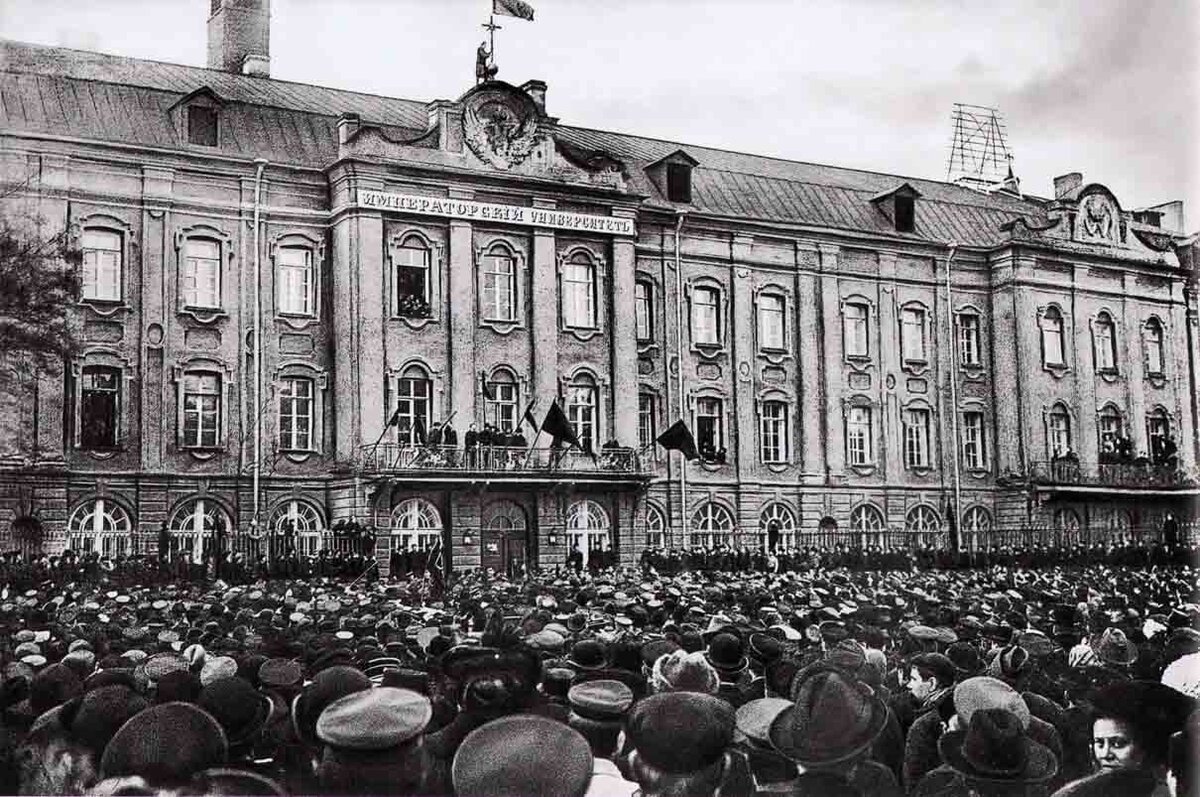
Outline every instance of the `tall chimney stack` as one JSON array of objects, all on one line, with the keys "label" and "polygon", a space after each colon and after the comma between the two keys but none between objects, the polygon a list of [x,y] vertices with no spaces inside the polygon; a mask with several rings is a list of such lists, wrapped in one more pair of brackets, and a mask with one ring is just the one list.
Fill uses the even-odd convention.
[{"label": "tall chimney stack", "polygon": [[269,38],[270,0],[211,0],[211,13],[208,23],[208,67],[238,74],[269,77]]}]

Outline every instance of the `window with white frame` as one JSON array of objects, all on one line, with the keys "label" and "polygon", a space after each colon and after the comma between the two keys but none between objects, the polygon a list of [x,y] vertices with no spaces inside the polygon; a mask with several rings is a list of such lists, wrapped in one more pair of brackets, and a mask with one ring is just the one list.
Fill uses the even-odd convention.
[{"label": "window with white frame", "polygon": [[608,514],[598,502],[587,499],[582,499],[573,503],[568,509],[565,519],[565,536],[568,549],[578,549],[583,556],[585,568],[595,552],[611,551],[611,527]]},{"label": "window with white frame", "polygon": [[307,452],[314,449],[315,387],[313,379],[299,377],[287,377],[280,381],[279,398],[280,448],[284,451]]},{"label": "window with white frame", "polygon": [[564,325],[568,328],[579,329],[594,329],[597,325],[596,299],[597,293],[597,271],[594,261],[585,252],[579,251],[573,254],[567,262],[563,264],[562,277],[562,308]]},{"label": "window with white frame", "polygon": [[853,466],[870,465],[873,461],[872,409],[868,406],[856,405],[848,408],[846,422],[847,463]]},{"label": "window with white frame", "polygon": [[904,459],[906,468],[913,469],[921,469],[930,467],[930,438],[931,414],[928,409],[919,407],[905,409],[903,416],[904,446]]},{"label": "window with white frame", "polygon": [[119,440],[122,376],[120,369],[103,366],[86,366],[81,370],[79,405],[79,447],[89,450],[103,450],[117,448]]},{"label": "window with white frame", "polygon": [[78,553],[95,552],[107,557],[130,553],[132,523],[128,514],[119,504],[109,499],[99,498],[81,505],[74,511],[68,523],[67,548]]},{"label": "window with white frame", "polygon": [[185,373],[183,378],[182,427],[182,445],[186,448],[204,449],[217,447],[220,442],[220,437],[222,410],[222,380],[218,373],[197,371]]},{"label": "window with white frame", "polygon": [[927,359],[925,335],[926,327],[926,311],[919,307],[903,307],[900,314],[902,354],[904,362],[924,363]]},{"label": "window with white frame", "polygon": [[1099,451],[1102,460],[1113,460],[1119,455],[1120,441],[1123,436],[1123,419],[1119,410],[1114,406],[1110,404],[1102,408],[1097,418]]},{"label": "window with white frame", "polygon": [[858,538],[859,544],[866,545],[878,540],[884,530],[885,526],[883,515],[875,506],[868,504],[863,504],[854,508],[850,514],[850,527]]},{"label": "window with white frame", "polygon": [[506,368],[497,368],[487,381],[489,396],[485,394],[485,419],[501,431],[507,433],[513,432],[519,424],[517,415],[518,409],[518,385],[515,375]]},{"label": "window with white frame", "polygon": [[906,531],[909,535],[922,545],[935,545],[941,529],[941,521],[935,510],[928,506],[919,505],[908,512],[905,525]]},{"label": "window with white frame", "polygon": [[219,530],[229,531],[230,525],[228,517],[220,506],[210,499],[198,498],[184,504],[176,510],[168,524],[171,539],[170,543],[173,555],[181,556],[194,563],[200,563],[212,556],[215,549],[215,538]]},{"label": "window with white frame", "polygon": [[82,250],[82,273],[81,284],[82,298],[86,300],[116,302],[121,300],[123,260],[122,236],[116,232],[100,229],[88,229],[83,232],[81,244]]},{"label": "window with white frame", "polygon": [[762,401],[760,408],[760,427],[761,459],[766,464],[783,464],[789,460],[788,409],[786,402],[778,400]]},{"label": "window with white frame", "polygon": [[412,549],[428,551],[435,547],[442,532],[443,525],[437,508],[425,498],[410,498],[399,503],[394,509],[391,516],[391,533],[393,550],[408,550]]},{"label": "window with white frame", "polygon": [[774,293],[763,293],[758,296],[758,314],[759,344],[761,349],[771,351],[778,351],[787,349],[786,334],[785,296]]},{"label": "window with white frame", "polygon": [[215,240],[203,238],[188,238],[185,243],[182,287],[185,306],[201,308],[219,308],[221,304],[221,244]]},{"label": "window with white frame", "polygon": [[278,534],[289,530],[295,533],[295,544],[299,555],[316,556],[324,545],[324,529],[319,512],[309,502],[297,500],[289,500],[277,507],[270,525],[273,532]]},{"label": "window with white frame", "polygon": [[714,459],[724,448],[723,425],[723,402],[720,398],[710,397],[697,397],[695,405],[695,416],[696,442],[698,450],[701,456],[707,459]]},{"label": "window with white frame", "polygon": [[397,430],[397,442],[402,445],[410,446],[423,444],[429,430],[430,414],[432,399],[432,382],[427,371],[420,366],[413,364],[405,368],[396,382],[396,404],[394,414]]},{"label": "window with white frame", "polygon": [[720,345],[720,312],[721,294],[719,288],[702,285],[693,287],[691,308],[692,316],[692,340],[695,345]]},{"label": "window with white frame", "polygon": [[859,302],[848,302],[843,305],[843,342],[845,356],[850,357],[865,358],[869,356],[868,315],[870,310],[867,304]]},{"label": "window with white frame", "polygon": [[1171,422],[1166,410],[1161,407],[1155,407],[1147,416],[1146,420],[1147,438],[1151,459],[1157,464],[1161,464],[1169,447],[1167,444],[1171,437]]},{"label": "window with white frame", "polygon": [[961,441],[963,461],[966,468],[970,470],[987,470],[987,453],[984,416],[983,412],[976,410],[970,410],[962,413]]},{"label": "window with white frame", "polygon": [[598,391],[595,378],[585,372],[580,372],[572,379],[567,391],[567,413],[568,419],[584,451],[595,451],[598,434]]},{"label": "window with white frame", "polygon": [[1063,545],[1076,545],[1080,540],[1082,525],[1078,514],[1073,508],[1063,507],[1055,510],[1052,519],[1053,527],[1058,534],[1059,538],[1058,542]]},{"label": "window with white frame", "polygon": [[1104,372],[1115,372],[1117,368],[1117,345],[1115,325],[1110,314],[1106,312],[1100,312],[1097,316],[1093,324],[1094,345],[1097,371]]},{"label": "window with white frame", "polygon": [[1144,336],[1146,373],[1151,376],[1159,376],[1165,373],[1164,338],[1164,331],[1161,322],[1155,318],[1150,318],[1144,326]]},{"label": "window with white frame", "polygon": [[644,391],[639,393],[638,414],[638,425],[639,447],[643,449],[649,449],[654,443],[657,438],[656,408],[655,395]]},{"label": "window with white frame", "polygon": [[666,522],[662,511],[654,505],[647,505],[646,512],[646,546],[654,548],[663,547],[665,540]]},{"label": "window with white frame", "polygon": [[963,312],[958,314],[958,352],[960,365],[967,366],[975,366],[981,364],[981,320],[979,314],[972,312]]},{"label": "window with white frame", "polygon": [[1040,325],[1043,357],[1043,364],[1047,366],[1065,366],[1064,327],[1062,314],[1056,307],[1052,306],[1046,309],[1041,319]]},{"label": "window with white frame", "polygon": [[796,522],[793,512],[785,505],[775,502],[766,506],[760,515],[759,527],[761,540],[761,546],[764,550],[773,551],[781,548],[788,549],[793,548],[795,544]]},{"label": "window with white frame", "polygon": [[963,515],[962,528],[964,538],[972,548],[977,549],[985,543],[992,526],[991,516],[985,508],[978,506],[969,508]]},{"label": "window with white frame", "polygon": [[1072,452],[1071,420],[1068,410],[1061,404],[1055,404],[1047,415],[1048,443],[1051,457],[1060,457]]},{"label": "window with white frame", "polygon": [[311,316],[315,314],[315,289],[313,253],[309,247],[287,246],[279,248],[277,256],[278,286],[278,302],[279,312],[286,315]]},{"label": "window with white frame", "polygon": [[482,269],[481,312],[484,320],[511,322],[516,320],[516,259],[500,247],[495,247],[483,256],[481,261]]},{"label": "window with white frame", "polygon": [[636,339],[640,342],[647,342],[654,339],[653,284],[647,280],[638,280],[635,284],[635,325]]},{"label": "window with white frame", "polygon": [[413,319],[428,318],[431,314],[431,251],[420,238],[410,235],[404,239],[401,245],[390,250],[394,269],[395,312],[398,317]]},{"label": "window with white frame", "polygon": [[731,543],[735,526],[731,513],[722,505],[710,501],[703,504],[693,515],[691,541],[692,546],[709,547]]}]

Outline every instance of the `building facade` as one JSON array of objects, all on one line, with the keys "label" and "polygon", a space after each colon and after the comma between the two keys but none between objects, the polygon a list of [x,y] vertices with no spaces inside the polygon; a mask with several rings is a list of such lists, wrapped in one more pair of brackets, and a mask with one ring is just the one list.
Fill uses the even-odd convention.
[{"label": "building facade", "polygon": [[[585,557],[635,561],[645,545],[946,545],[954,532],[965,546],[1112,540],[1160,534],[1167,517],[1190,519],[1195,495],[1197,393],[1194,240],[1185,237],[1180,203],[1130,211],[1106,188],[1072,173],[1056,180],[1052,199],[1021,196],[1014,181],[988,189],[765,158],[568,126],[548,114],[546,84],[484,81],[453,101],[413,102],[271,80],[266,0],[217,0],[210,23],[208,70],[4,41],[0,138],[6,215],[66,232],[83,252],[81,296],[72,318],[85,345],[61,371],[9,387],[0,414],[0,547],[150,552],[164,522],[181,549],[200,559],[221,526],[243,551],[266,550],[270,535],[291,524],[304,551],[333,545],[348,523],[375,528],[381,562],[392,549],[443,543],[455,568],[561,563],[576,546]],[[557,400],[582,444],[563,451],[524,419],[542,420]],[[701,456],[689,463],[653,443],[678,418],[689,424]]]}]

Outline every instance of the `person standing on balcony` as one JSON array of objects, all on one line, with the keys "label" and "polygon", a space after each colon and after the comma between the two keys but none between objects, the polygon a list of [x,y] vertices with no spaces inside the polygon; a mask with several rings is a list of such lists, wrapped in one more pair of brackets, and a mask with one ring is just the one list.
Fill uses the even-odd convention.
[{"label": "person standing on balcony", "polygon": [[478,457],[479,435],[475,423],[471,423],[464,436],[464,443],[466,451],[467,463],[468,467],[473,468],[477,466]]}]

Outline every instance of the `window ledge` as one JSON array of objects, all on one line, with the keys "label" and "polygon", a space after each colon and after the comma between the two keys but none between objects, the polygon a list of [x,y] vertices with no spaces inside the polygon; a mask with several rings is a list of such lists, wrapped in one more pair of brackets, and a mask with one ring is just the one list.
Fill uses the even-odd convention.
[{"label": "window ledge", "polygon": [[857,465],[851,464],[847,466],[847,467],[856,474],[862,476],[871,476],[876,472],[877,468],[874,464],[861,464]]},{"label": "window ledge", "polygon": [[121,300],[82,299],[77,302],[81,306],[100,316],[108,318],[126,312],[132,313],[134,308],[130,305]]},{"label": "window ledge", "polygon": [[781,365],[788,360],[792,359],[792,354],[786,349],[770,349],[764,348],[759,350],[758,355],[761,358],[774,365]]},{"label": "window ledge", "polygon": [[275,316],[275,320],[294,330],[303,330],[311,326],[319,324],[319,317],[312,315],[290,314],[280,313]]},{"label": "window ledge", "polygon": [[210,325],[228,317],[228,314],[220,308],[213,308],[191,307],[185,306],[179,310],[179,314],[191,317],[192,319],[201,324]]},{"label": "window ledge", "polygon": [[294,463],[300,464],[306,462],[314,457],[319,456],[319,452],[312,450],[297,450],[293,451],[282,451],[285,458]]},{"label": "window ledge", "polygon": [[929,361],[924,359],[918,360],[907,359],[902,362],[902,370],[912,375],[920,376],[926,373],[929,369]]},{"label": "window ledge", "polygon": [[587,342],[602,334],[600,327],[577,327],[563,326],[562,332],[570,335],[581,341]]},{"label": "window ledge", "polygon": [[103,461],[111,459],[127,451],[126,447],[118,445],[110,448],[84,448],[80,445],[76,450],[94,459]]},{"label": "window ledge", "polygon": [[484,318],[480,320],[480,326],[488,328],[501,335],[508,335],[515,331],[523,328],[523,324],[515,320],[507,321]]},{"label": "window ledge", "polygon": [[1048,372],[1057,379],[1063,378],[1070,370],[1068,366],[1064,364],[1050,363],[1043,362],[1043,370]]},{"label": "window ledge", "polygon": [[196,459],[204,461],[210,460],[219,455],[224,453],[224,449],[220,447],[182,447],[181,450]]},{"label": "window ledge", "polygon": [[658,343],[652,340],[637,341],[637,352],[640,354],[650,353],[658,350],[660,347]]},{"label": "window ledge", "polygon": [[852,366],[860,369],[869,366],[871,363],[871,359],[869,355],[846,355],[844,360]]},{"label": "window ledge", "polygon": [[1118,370],[1114,368],[1104,368],[1097,371],[1098,376],[1105,381],[1110,383],[1114,383],[1120,380],[1120,374]]},{"label": "window ledge", "polygon": [[701,343],[692,344],[692,351],[704,358],[711,359],[716,359],[724,354],[725,349],[723,344]]},{"label": "window ledge", "polygon": [[959,369],[962,374],[968,379],[973,380],[977,380],[983,378],[986,370],[981,363],[972,363],[968,364],[960,364]]},{"label": "window ledge", "polygon": [[921,477],[926,477],[934,473],[934,467],[927,465],[923,465],[921,466],[909,466],[905,469],[912,474]]},{"label": "window ledge", "polygon": [[774,473],[780,474],[788,472],[792,468],[792,463],[785,461],[781,462],[765,462],[763,463],[768,469]]},{"label": "window ledge", "polygon": [[991,472],[990,468],[974,468],[968,467],[964,469],[968,475],[976,479],[984,479],[991,476]]},{"label": "window ledge", "polygon": [[1150,372],[1145,375],[1145,379],[1155,387],[1161,388],[1167,384],[1167,378],[1165,372]]},{"label": "window ledge", "polygon": [[432,315],[419,317],[414,317],[397,314],[392,316],[392,320],[400,322],[411,329],[415,330],[419,330],[433,324],[437,323],[437,319]]},{"label": "window ledge", "polygon": [[729,461],[723,462],[712,461],[701,458],[701,459],[696,460],[702,469],[711,472],[716,472],[724,468],[729,467],[731,463]]}]

